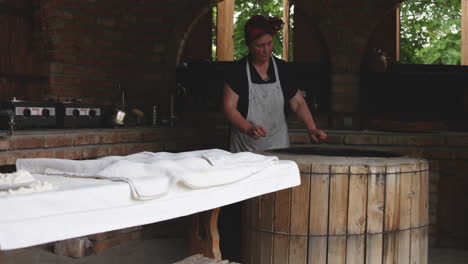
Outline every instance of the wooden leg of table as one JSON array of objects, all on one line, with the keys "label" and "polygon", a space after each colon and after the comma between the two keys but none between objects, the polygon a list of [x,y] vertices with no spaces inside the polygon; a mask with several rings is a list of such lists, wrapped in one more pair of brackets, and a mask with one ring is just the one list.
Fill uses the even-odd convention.
[{"label": "wooden leg of table", "polygon": [[189,249],[191,255],[196,254],[202,254],[207,257],[212,258],[216,260],[221,260],[221,254],[219,246],[219,235],[217,226],[218,216],[220,211],[220,207],[215,209],[199,213],[192,216],[192,225],[190,233],[189,242]]},{"label": "wooden leg of table", "polygon": [[6,255],[1,249],[0,252],[0,264],[4,264],[8,263],[6,261]]}]

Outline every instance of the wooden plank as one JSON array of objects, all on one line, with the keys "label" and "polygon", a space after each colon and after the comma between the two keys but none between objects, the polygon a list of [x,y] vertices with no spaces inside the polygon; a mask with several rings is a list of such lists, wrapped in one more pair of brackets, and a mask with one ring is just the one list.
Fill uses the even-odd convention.
[{"label": "wooden plank", "polygon": [[260,263],[260,256],[261,250],[260,246],[261,242],[261,236],[262,232],[258,231],[254,231],[253,233],[252,246],[251,251],[250,262],[251,264]]},{"label": "wooden plank", "polygon": [[308,263],[310,264],[314,263],[315,264],[327,264],[327,237],[325,236],[312,236],[310,237],[309,238]]},{"label": "wooden plank", "polygon": [[347,223],[348,195],[349,173],[349,166],[331,166],[330,189],[330,197],[329,220],[329,235],[345,235],[347,231]]},{"label": "wooden plank", "polygon": [[261,197],[258,197],[253,199],[253,204],[252,208],[253,208],[252,214],[254,219],[257,219],[252,227],[253,230],[252,235],[253,235],[252,240],[252,248],[251,263],[259,263],[260,261],[260,246],[261,238],[260,225],[261,209],[262,201]]},{"label": "wooden plank", "polygon": [[421,196],[420,201],[421,203],[420,207],[421,213],[420,211],[421,221],[421,225],[424,226],[429,224],[429,171],[427,170],[421,172],[421,186],[420,190],[421,190],[420,194]]},{"label": "wooden plank", "polygon": [[390,233],[384,233],[383,236],[383,263],[386,264],[391,264],[398,263],[398,257],[397,259],[398,249],[398,244],[397,246],[398,240],[398,232],[394,232]]},{"label": "wooden plank", "polygon": [[[400,166],[388,166],[386,169],[386,177],[385,200],[384,231],[389,232],[393,231],[398,230],[399,224],[399,201],[400,193],[399,195],[400,187],[399,189],[400,181],[400,176],[399,174],[400,170]],[[385,237],[384,242],[385,244]]]},{"label": "wooden plank", "polygon": [[0,250],[0,264],[5,264],[9,263],[7,261],[7,257],[5,253],[3,252],[5,251]]},{"label": "wooden plank", "polygon": [[311,173],[311,164],[307,164],[299,163],[297,164],[300,172],[303,173],[307,174]]},{"label": "wooden plank", "polygon": [[461,65],[468,65],[468,0],[461,0],[461,13],[462,11],[461,20],[461,50]]},{"label": "wooden plank", "polygon": [[415,169],[414,165],[400,165],[400,196],[399,201],[400,205],[399,212],[399,230],[403,230],[407,229],[411,227],[411,203],[413,194],[412,193],[412,186],[411,188],[412,181],[412,177],[414,173]]},{"label": "wooden plank", "polygon": [[261,235],[260,248],[260,259],[259,263],[262,264],[270,264],[274,262],[272,262],[273,252],[273,233],[261,232],[260,237]]},{"label": "wooden plank", "polygon": [[328,229],[328,221],[329,199],[329,188],[330,178],[329,174],[330,166],[328,165],[313,165],[312,168],[311,184],[310,199],[310,210],[309,231],[310,235],[327,235]]},{"label": "wooden plank", "polygon": [[283,19],[284,23],[283,28],[283,50],[282,59],[286,61],[289,61],[290,40],[289,31],[290,22],[289,24],[290,18],[290,0],[283,0]]},{"label": "wooden plank", "polygon": [[[419,170],[418,172],[414,172],[409,174],[411,178],[411,214],[410,212],[411,217],[410,224],[411,228],[417,228],[421,226],[421,207],[420,209],[421,203],[421,185],[421,173]],[[419,168],[417,169],[420,169],[420,165]]]},{"label": "wooden plank", "polygon": [[275,193],[269,193],[261,196],[260,213],[260,228],[261,230],[265,230],[271,232],[273,232],[274,215],[274,205]]},{"label": "wooden plank", "polygon": [[[80,238],[76,238],[59,241],[53,244],[53,252],[58,255],[63,256],[75,258],[82,258],[91,255],[95,251],[92,247],[97,247],[86,237],[82,237]],[[108,245],[104,247],[107,248],[114,246],[119,243],[114,241],[114,245]],[[102,249],[96,251],[104,251]],[[99,247],[101,246],[98,240]],[[107,242],[107,240],[104,241]]]},{"label": "wooden plank", "polygon": [[247,230],[247,234],[246,239],[248,241],[243,240],[242,243],[245,244],[245,250],[242,251],[242,263],[260,263],[260,254],[259,256],[260,249],[260,230],[259,232],[260,224],[260,197],[255,197],[247,200],[244,204],[249,215],[247,221],[242,228]]},{"label": "wooden plank", "polygon": [[365,240],[366,236],[365,235],[361,235],[357,236],[358,235],[354,236],[348,236],[347,240],[346,253],[346,263],[349,264],[364,264],[365,262]]},{"label": "wooden plank", "polygon": [[382,256],[383,248],[382,250],[383,242],[383,234],[379,233],[381,234],[369,234],[367,235],[366,246],[366,262],[364,263],[381,264],[383,261],[383,254]]},{"label": "wooden plank", "polygon": [[339,264],[345,264],[346,262],[346,236],[330,236],[328,239],[328,263]]},{"label": "wooden plank", "polygon": [[403,230],[398,233],[398,237],[397,241],[398,241],[397,253],[398,259],[398,264],[403,264],[410,263],[410,259],[411,241],[411,230]]},{"label": "wooden plank", "polygon": [[429,226],[428,228],[427,226],[422,228],[421,233],[420,254],[420,263],[423,264],[427,264],[428,262],[428,234]]},{"label": "wooden plank", "polygon": [[[254,199],[249,199],[242,202],[242,227],[241,229],[242,235],[241,242],[242,240],[241,249],[241,253],[242,259],[243,261],[248,263],[251,261],[245,261],[247,258],[248,260],[251,254],[252,240],[251,234],[255,231],[252,228],[253,223],[254,219],[252,219],[252,206],[253,202],[251,201]],[[222,236],[221,239],[223,239]]]},{"label": "wooden plank", "polygon": [[213,264],[217,263],[217,261],[212,259],[207,258],[200,254],[198,254],[189,257],[181,261],[174,263],[175,264]]},{"label": "wooden plank", "polygon": [[401,22],[400,13],[400,7],[397,7],[394,12],[395,12],[396,21],[395,32],[395,42],[396,47],[395,54],[395,60],[396,62],[400,62],[401,47],[400,42],[401,27],[400,22]]},{"label": "wooden plank", "polygon": [[368,182],[368,193],[367,216],[367,233],[372,234],[381,233],[383,232],[384,212],[385,196],[384,198],[385,190],[385,167],[371,167]]},{"label": "wooden plank", "polygon": [[364,166],[350,166],[349,189],[348,215],[347,230],[347,235],[364,235],[366,228],[366,224],[367,188],[367,184],[369,168]]},{"label": "wooden plank", "polygon": [[276,264],[288,264],[289,256],[289,246],[290,242],[289,240],[290,236],[289,235],[281,234],[274,234],[274,242],[273,263]]},{"label": "wooden plank", "polygon": [[251,199],[251,207],[252,221],[250,222],[252,225],[252,229],[257,230],[261,229],[260,228],[261,206],[261,195],[260,197],[256,197]]},{"label": "wooden plank", "polygon": [[416,228],[418,229],[411,229],[410,232],[410,263],[419,264],[421,260],[421,242],[422,237],[421,228]]},{"label": "wooden plank", "polygon": [[289,263],[294,264],[307,264],[307,249],[308,251],[307,242],[307,237],[305,236],[291,236],[290,239]]},{"label": "wooden plank", "polygon": [[260,213],[260,231],[261,229],[259,246],[260,248],[260,262],[258,263],[265,264],[272,264],[273,248],[273,234],[268,232],[273,232],[274,208],[274,201],[275,193],[269,193],[261,196],[260,207],[261,208]]},{"label": "wooden plank", "polygon": [[291,226],[290,233],[296,235],[302,235],[306,236],[308,234],[308,230],[309,208],[309,201],[310,179],[310,173],[301,172],[301,185],[292,188],[291,203]]},{"label": "wooden plank", "polygon": [[235,264],[234,262],[230,262],[227,260],[221,260],[219,261],[202,256],[204,255],[198,254],[189,257],[183,260],[177,262],[172,264],[228,264],[230,263]]},{"label": "wooden plank", "polygon": [[290,222],[291,216],[290,218],[291,207],[290,209],[291,201],[291,188],[287,188],[289,189],[282,190],[275,193],[275,201],[274,205],[275,209],[274,226],[274,232],[289,233],[290,227]]},{"label": "wooden plank", "polygon": [[225,0],[219,3],[218,2],[217,17],[217,46],[216,50],[218,59],[220,61],[232,61],[234,57],[233,46],[234,48],[233,34],[234,36],[234,0]]},{"label": "wooden plank", "polygon": [[221,260],[221,252],[219,246],[219,235],[217,225],[220,208],[215,208],[215,209],[202,212],[196,214],[192,216],[192,225],[191,232],[189,238],[189,252],[192,254],[200,253],[207,257],[212,258],[217,260]]}]

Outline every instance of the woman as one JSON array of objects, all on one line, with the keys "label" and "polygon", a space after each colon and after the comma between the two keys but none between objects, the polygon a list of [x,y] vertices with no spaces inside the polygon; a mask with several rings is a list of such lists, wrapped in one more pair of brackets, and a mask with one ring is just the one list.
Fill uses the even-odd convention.
[{"label": "woman", "polygon": [[327,138],[326,133],[316,127],[311,113],[301,93],[294,84],[294,78],[288,71],[286,62],[271,56],[273,48],[273,37],[283,25],[280,18],[268,18],[258,15],[248,19],[244,29],[246,44],[249,50],[249,55],[236,62],[231,71],[227,74],[224,87],[223,104],[223,110],[228,120],[233,127],[231,134],[230,149],[233,152],[263,150],[289,147],[288,130],[286,122],[285,113],[287,106],[301,118],[305,124],[310,136],[313,141],[318,142]]}]

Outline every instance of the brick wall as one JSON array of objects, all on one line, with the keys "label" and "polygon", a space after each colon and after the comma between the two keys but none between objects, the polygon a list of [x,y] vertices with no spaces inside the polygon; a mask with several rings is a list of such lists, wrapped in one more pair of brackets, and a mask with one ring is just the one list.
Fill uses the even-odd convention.
[{"label": "brick wall", "polygon": [[[373,149],[394,152],[413,157],[422,157],[429,161],[430,178],[429,195],[430,231],[430,245],[445,247],[468,247],[468,228],[466,221],[468,214],[468,197],[465,192],[468,188],[468,133],[398,133],[343,131],[331,131],[326,146],[352,147],[362,149]],[[306,133],[300,130],[293,130],[290,135],[292,145],[313,145]]]},{"label": "brick wall", "polygon": [[[370,0],[345,1],[337,0],[326,1],[318,0],[295,0],[295,9],[298,13],[298,18],[302,18],[301,25],[306,24],[313,39],[321,43],[307,47],[299,46],[312,51],[301,51],[297,53],[328,53],[325,59],[319,55],[308,56],[330,65],[331,75],[331,108],[332,112],[349,113],[355,113],[359,111],[360,102],[359,93],[361,65],[368,48],[369,41],[375,41],[375,30],[389,12],[393,10],[400,1]],[[380,35],[389,34],[384,43],[390,43],[394,37],[395,32],[381,32]],[[305,35],[304,39],[311,38]]]},{"label": "brick wall", "polygon": [[187,30],[197,15],[212,4],[209,0],[188,1],[184,0],[144,1],[110,1],[40,0],[36,13],[36,22],[41,24],[47,51],[47,60],[49,64],[49,85],[43,97],[64,101],[73,98],[89,103],[114,104],[120,102],[119,84],[126,90],[129,104],[155,103],[166,105],[170,94],[175,89],[175,70],[177,51]]},{"label": "brick wall", "polygon": [[78,159],[89,159],[112,155],[126,155],[143,151],[150,151],[154,152],[163,151],[177,152],[201,149],[216,148],[226,149],[228,141],[227,135],[227,129],[198,128],[143,128],[133,129],[107,129],[39,131],[17,132],[12,137],[0,139],[0,166],[14,165],[17,158],[55,158]]},{"label": "brick wall", "polygon": [[[47,84],[41,84],[40,89],[25,89],[24,98],[39,100],[49,98],[64,101],[71,99],[80,99],[85,103],[114,104],[120,103],[121,94],[118,84],[126,90],[129,104],[158,104],[162,106],[163,111],[167,111],[169,94],[175,90],[175,63],[184,56],[191,58],[191,54],[201,52],[208,55],[210,52],[204,44],[195,51],[189,50],[195,46],[190,40],[190,33],[197,34],[196,23],[207,23],[211,19],[203,14],[209,13],[211,7],[221,0],[161,0],[157,1],[143,0],[130,1],[92,0],[32,0],[34,4],[33,34],[41,37],[33,38],[34,45],[41,48],[45,54],[46,69],[42,71],[47,75]],[[295,8],[301,21],[295,47],[298,61],[316,58],[320,63],[330,63],[332,111],[337,112],[356,113],[359,108],[359,73],[362,60],[373,32],[382,19],[395,5],[397,1],[375,0],[363,0],[355,1],[351,4],[345,1],[295,0]],[[19,92],[10,89],[4,98],[12,97]],[[307,55],[310,48],[318,53],[312,56]],[[203,31],[203,38],[209,38],[209,31]],[[45,61],[36,61],[34,65],[41,65]],[[315,44],[310,45],[302,40],[309,40]],[[386,32],[393,37],[393,32]]]}]

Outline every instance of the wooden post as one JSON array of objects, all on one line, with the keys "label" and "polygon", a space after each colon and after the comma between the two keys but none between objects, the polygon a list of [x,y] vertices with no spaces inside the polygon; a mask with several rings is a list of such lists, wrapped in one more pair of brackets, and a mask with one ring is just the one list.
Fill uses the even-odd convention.
[{"label": "wooden post", "polygon": [[282,42],[283,48],[283,53],[282,57],[284,61],[289,61],[289,46],[290,39],[289,41],[290,13],[290,9],[289,0],[283,0],[283,19],[284,23],[283,28],[283,44]]},{"label": "wooden post", "polygon": [[462,17],[461,26],[461,39],[462,37],[461,46],[461,65],[468,65],[468,0],[461,0]]},{"label": "wooden post", "polygon": [[400,19],[401,19],[400,14],[400,7],[397,7],[395,11],[396,13],[396,27],[395,25],[396,33],[396,39],[395,46],[396,44],[395,53],[395,61],[398,62],[400,61],[400,46],[401,48],[400,41],[401,22]]},{"label": "wooden post", "polygon": [[221,254],[219,246],[219,235],[218,231],[217,224],[220,208],[198,213],[192,216],[192,226],[189,239],[189,251],[190,255],[197,254],[202,254],[206,257],[212,258],[216,260],[221,260]]},{"label": "wooden post", "polygon": [[218,4],[217,15],[217,44],[216,50],[218,61],[232,61],[234,57],[233,43],[234,27],[234,0],[224,0]]}]

